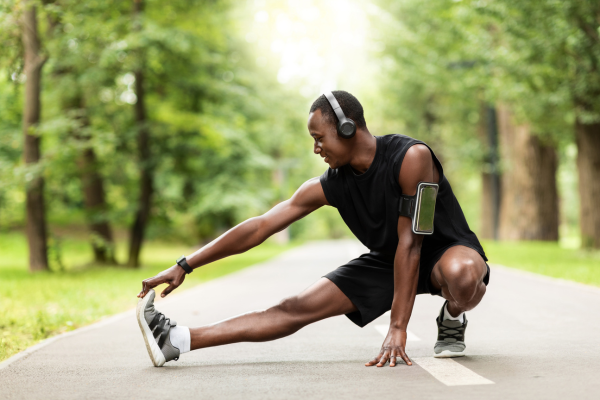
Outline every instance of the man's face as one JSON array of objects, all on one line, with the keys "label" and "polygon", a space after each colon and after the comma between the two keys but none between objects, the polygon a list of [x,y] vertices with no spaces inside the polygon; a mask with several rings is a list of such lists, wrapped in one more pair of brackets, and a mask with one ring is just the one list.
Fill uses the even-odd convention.
[{"label": "man's face", "polygon": [[325,121],[321,114],[321,110],[319,108],[314,112],[309,114],[308,123],[308,129],[310,134],[314,140],[314,153],[320,155],[331,168],[335,169],[349,163],[350,147],[351,140],[345,139],[338,136],[335,125],[333,123]]}]

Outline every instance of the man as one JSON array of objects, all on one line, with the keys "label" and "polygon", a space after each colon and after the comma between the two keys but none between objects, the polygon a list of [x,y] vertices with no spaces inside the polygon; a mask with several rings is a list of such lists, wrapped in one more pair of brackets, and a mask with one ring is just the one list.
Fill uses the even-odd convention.
[{"label": "man", "polygon": [[[285,337],[314,322],[330,317],[344,314],[361,328],[391,308],[390,327],[379,354],[365,365],[383,367],[388,361],[393,368],[398,356],[408,365],[413,365],[405,351],[408,324],[416,295],[426,293],[443,296],[446,300],[437,319],[438,337],[434,350],[434,357],[457,357],[465,354],[464,336],[467,322],[464,312],[472,309],[481,301],[490,277],[485,254],[477,238],[468,225],[437,158],[425,143],[403,135],[373,136],[367,128],[361,104],[355,97],[343,90],[320,96],[311,106],[307,128],[314,141],[314,153],[320,155],[330,167],[322,176],[306,181],[290,199],[279,204],[263,215],[243,222],[157,276],[143,281],[137,316],[150,356],[155,366],[160,366],[187,351],[230,343],[267,341]],[[161,295],[166,296],[184,282],[186,272],[230,255],[244,252],[262,243],[269,237],[324,205],[336,207],[349,228],[370,251],[327,274],[301,293],[286,299],[266,310],[252,312],[214,324],[193,329],[177,326],[153,307],[154,287],[165,282],[168,286]],[[426,236],[414,233],[411,218],[398,213],[400,196],[414,196],[421,181],[440,184],[435,207],[434,234]],[[346,123],[355,124],[354,131],[350,132]]]}]

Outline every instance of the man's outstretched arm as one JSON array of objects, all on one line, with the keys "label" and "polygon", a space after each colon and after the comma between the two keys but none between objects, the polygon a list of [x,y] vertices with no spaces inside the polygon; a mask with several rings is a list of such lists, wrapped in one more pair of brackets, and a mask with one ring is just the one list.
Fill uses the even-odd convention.
[{"label": "man's outstretched arm", "polygon": [[[399,240],[394,261],[394,295],[391,310],[391,318],[389,330],[378,356],[365,365],[369,366],[376,365],[381,368],[389,360],[392,367],[396,365],[396,357],[401,357],[409,365],[413,365],[405,352],[407,333],[407,327],[412,311],[416,295],[419,271],[420,254],[423,236],[412,233],[411,218],[400,216],[398,220],[398,234]],[[407,152],[403,161],[399,176],[399,183],[403,193],[411,196],[416,194],[418,182],[432,182],[437,183],[440,175],[434,165],[431,153],[425,145],[414,145]]]},{"label": "man's outstretched arm", "polygon": [[[242,253],[262,243],[270,236],[284,229],[294,222],[309,214],[324,205],[328,205],[319,178],[317,177],[304,182],[291,198],[278,204],[261,216],[251,218],[237,225],[192,254],[186,257],[188,264],[194,269],[231,255]],[[142,281],[143,287],[137,297],[144,297],[149,290],[161,284],[166,283],[170,285],[162,292],[162,298],[181,285],[185,277],[185,273],[179,265],[175,265],[153,277]]]}]

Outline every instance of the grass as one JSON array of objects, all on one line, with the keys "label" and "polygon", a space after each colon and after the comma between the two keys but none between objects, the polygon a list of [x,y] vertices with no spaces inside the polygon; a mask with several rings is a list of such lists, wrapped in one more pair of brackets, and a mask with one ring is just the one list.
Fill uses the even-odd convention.
[{"label": "grass", "polygon": [[512,242],[505,242],[483,241],[482,245],[490,262],[549,276],[596,286],[600,286],[600,251],[587,251],[579,249],[561,247],[557,242],[538,242],[534,241]]},{"label": "grass", "polygon": [[[143,268],[135,269],[120,267],[84,266],[92,258],[89,245],[85,240],[74,238],[61,242],[62,266],[53,261],[54,272],[30,273],[27,269],[27,245],[22,233],[0,234],[0,361],[44,339],[91,323],[103,317],[133,308],[137,302],[137,294],[141,289],[141,281],[173,265],[174,259],[183,254],[188,254],[193,250],[188,247],[159,242],[150,242],[145,244],[142,255]],[[198,269],[188,276],[180,290],[266,260],[292,247],[295,243],[282,246],[267,241],[261,245],[243,254],[224,259]],[[124,243],[117,253],[125,253]]]}]

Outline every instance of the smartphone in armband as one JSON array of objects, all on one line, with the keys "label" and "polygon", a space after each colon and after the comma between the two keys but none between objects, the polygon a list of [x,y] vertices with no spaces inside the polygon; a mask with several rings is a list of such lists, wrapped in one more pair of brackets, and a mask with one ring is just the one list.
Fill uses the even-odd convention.
[{"label": "smartphone in armband", "polygon": [[435,207],[439,186],[438,184],[426,182],[419,182],[417,189],[417,193],[413,196],[400,195],[399,210],[400,215],[411,218],[412,222],[412,230],[414,234],[431,235],[434,231],[434,223]]}]

